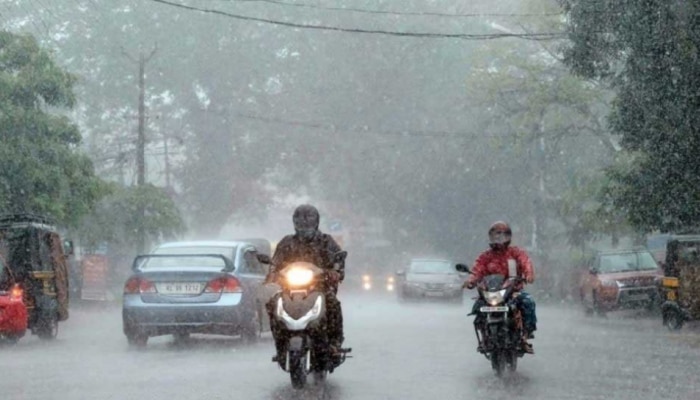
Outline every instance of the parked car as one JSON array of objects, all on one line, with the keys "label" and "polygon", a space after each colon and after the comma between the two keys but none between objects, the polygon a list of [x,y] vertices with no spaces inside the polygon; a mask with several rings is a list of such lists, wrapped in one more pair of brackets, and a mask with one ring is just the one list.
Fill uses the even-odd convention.
[{"label": "parked car", "polygon": [[455,270],[454,264],[451,260],[443,259],[412,259],[406,269],[397,271],[397,293],[400,300],[427,298],[449,299],[461,303],[463,300],[463,292],[462,285],[464,281],[464,276]]},{"label": "parked car", "polygon": [[136,257],[132,266],[133,272],[124,285],[123,308],[123,330],[131,346],[145,346],[149,337],[171,334],[178,340],[184,340],[192,333],[228,335],[239,335],[248,342],[256,341],[262,332],[269,329],[269,320],[261,298],[266,270],[258,260],[256,248],[251,243],[232,241],[194,241],[190,242],[173,242],[160,245],[149,254]]},{"label": "parked car", "polygon": [[599,251],[594,257],[589,258],[581,274],[579,285],[580,298],[587,314],[597,313],[602,314],[606,312],[626,308],[651,308],[658,304],[658,282],[662,275],[662,271],[650,251],[644,248]]}]

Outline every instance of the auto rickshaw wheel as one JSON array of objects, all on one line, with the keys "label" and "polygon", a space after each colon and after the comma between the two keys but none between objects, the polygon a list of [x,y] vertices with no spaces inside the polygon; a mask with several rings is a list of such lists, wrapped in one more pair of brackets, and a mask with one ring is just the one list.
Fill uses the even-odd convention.
[{"label": "auto rickshaw wheel", "polygon": [[663,312],[663,324],[671,331],[677,331],[681,329],[684,324],[684,318],[682,314],[678,310],[672,309],[668,309]]},{"label": "auto rickshaw wheel", "polygon": [[21,336],[22,335],[12,334],[3,334],[1,335],[0,336],[0,346],[5,345],[15,345],[19,340]]},{"label": "auto rickshaw wheel", "polygon": [[39,338],[43,340],[52,340],[56,338],[58,333],[58,317],[54,312],[49,315],[45,315],[39,320],[38,325],[36,329],[36,333]]}]

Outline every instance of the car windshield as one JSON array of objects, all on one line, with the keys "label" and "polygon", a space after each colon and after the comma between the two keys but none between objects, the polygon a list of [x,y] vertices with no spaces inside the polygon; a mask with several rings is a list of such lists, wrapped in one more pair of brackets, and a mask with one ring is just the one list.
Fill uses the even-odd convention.
[{"label": "car windshield", "polygon": [[619,272],[645,270],[654,270],[658,268],[657,264],[650,253],[646,252],[628,252],[630,253],[610,254],[601,256],[599,272]]},{"label": "car windshield", "polygon": [[413,273],[422,274],[447,274],[456,273],[451,263],[447,261],[435,260],[427,260],[425,261],[415,261],[410,264],[409,272]]}]

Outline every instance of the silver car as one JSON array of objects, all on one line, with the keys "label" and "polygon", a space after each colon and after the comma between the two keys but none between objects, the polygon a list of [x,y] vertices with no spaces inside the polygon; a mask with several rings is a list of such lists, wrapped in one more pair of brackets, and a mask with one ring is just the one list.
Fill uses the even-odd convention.
[{"label": "silver car", "polygon": [[150,254],[139,256],[134,260],[133,273],[125,282],[123,300],[123,329],[130,346],[145,346],[149,337],[171,334],[178,340],[186,339],[191,333],[200,333],[226,335],[241,335],[245,341],[255,341],[264,330],[269,330],[269,321],[261,300],[262,286],[266,273],[265,267],[258,261],[256,248],[250,243],[234,241],[193,241],[165,243],[159,246]]},{"label": "silver car", "polygon": [[397,293],[400,300],[426,298],[449,299],[461,303],[463,302],[463,291],[462,287],[465,277],[457,272],[452,261],[443,259],[412,259],[406,270],[397,271],[398,278],[397,287]]}]

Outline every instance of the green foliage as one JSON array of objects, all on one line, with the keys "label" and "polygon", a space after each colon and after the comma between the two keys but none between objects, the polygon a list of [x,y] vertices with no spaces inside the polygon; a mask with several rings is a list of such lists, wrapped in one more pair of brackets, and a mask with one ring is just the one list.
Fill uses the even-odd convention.
[{"label": "green foliage", "polygon": [[70,108],[74,103],[72,88],[75,78],[55,65],[48,53],[40,48],[35,40],[30,36],[0,32],[0,144],[0,208],[5,212],[30,212],[50,215],[63,225],[74,226],[83,214],[87,213],[100,195],[100,181],[94,174],[92,162],[78,150],[81,137],[76,126],[65,117],[48,112],[49,107]]},{"label": "green foliage", "polygon": [[[81,244],[87,249],[95,249],[106,243],[110,245],[113,251],[119,253],[131,251],[139,245],[137,231],[142,227],[146,234],[147,240],[153,243],[174,238],[181,234],[185,229],[185,225],[175,204],[165,190],[151,185],[145,185],[141,187],[122,187],[113,184],[109,188],[109,192],[97,205],[92,213],[83,220],[80,230]],[[145,216],[141,219],[140,212],[142,206],[145,211]]]},{"label": "green foliage", "polygon": [[642,154],[631,168],[610,171],[609,176],[616,184],[611,195],[615,206],[626,211],[631,223],[640,231],[675,231],[688,229],[695,226],[700,218],[700,164],[696,161],[700,148],[700,79],[700,63],[698,59],[700,44],[700,5],[690,1],[674,2],[658,0],[640,2],[632,1],[598,0],[594,1],[564,0],[564,5],[570,17],[569,33],[572,44],[567,51],[566,61],[573,71],[588,77],[596,76],[609,79],[617,93],[611,118],[611,129],[622,137],[621,143],[625,149]]}]

